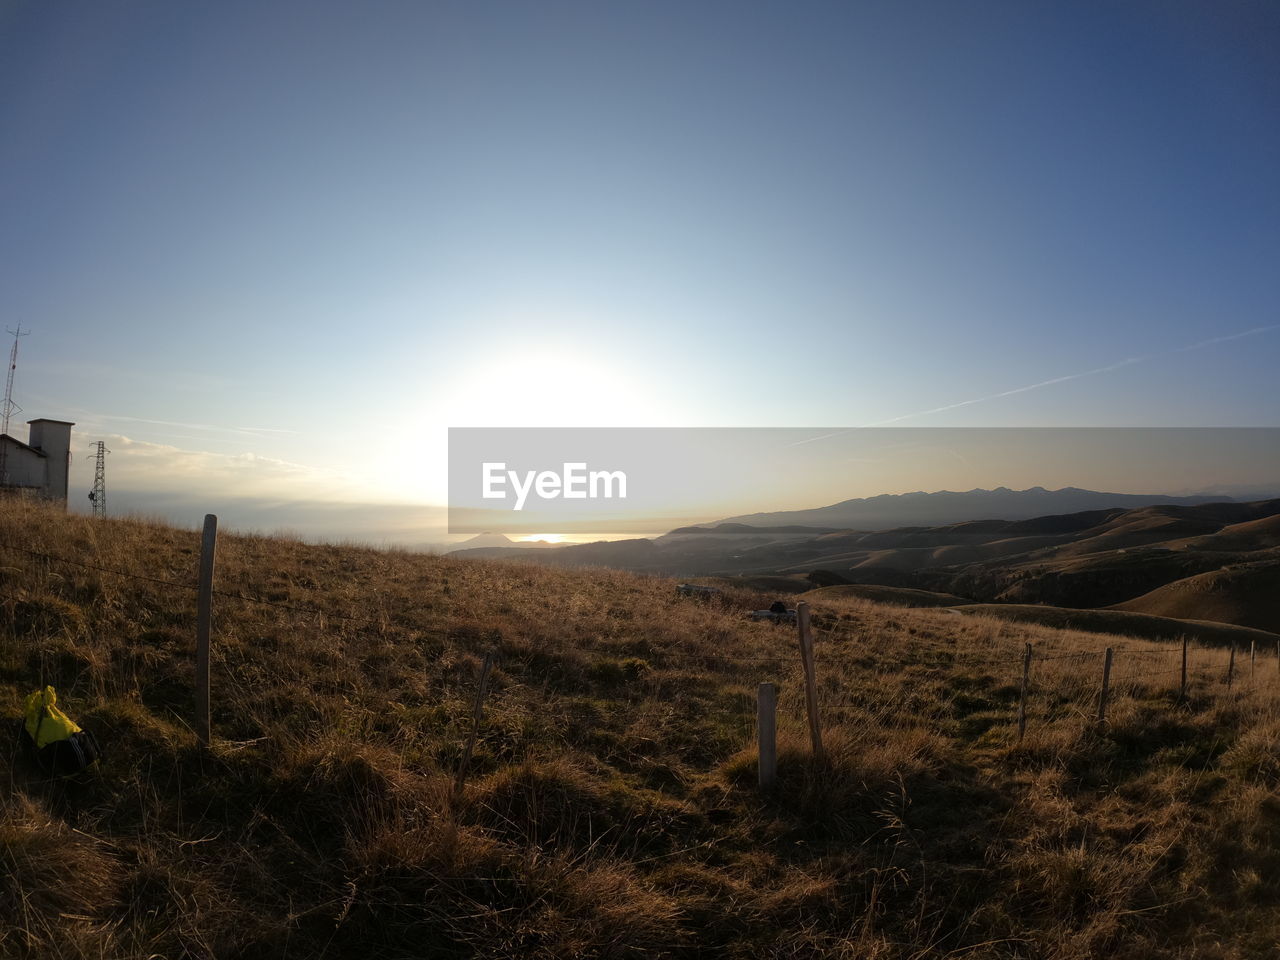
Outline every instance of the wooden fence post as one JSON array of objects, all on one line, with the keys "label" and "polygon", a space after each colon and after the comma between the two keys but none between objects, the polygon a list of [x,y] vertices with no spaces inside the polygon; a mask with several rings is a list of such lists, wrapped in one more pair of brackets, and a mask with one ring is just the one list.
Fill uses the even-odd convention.
[{"label": "wooden fence post", "polygon": [[203,745],[208,746],[211,738],[210,703],[210,645],[212,598],[212,587],[215,565],[217,534],[217,516],[211,514],[205,516],[201,544],[201,552],[198,579],[195,689],[197,737]]},{"label": "wooden fence post", "polygon": [[1105,653],[1103,676],[1097,720],[1100,724],[1105,721],[1107,703],[1109,693],[1110,677],[1113,658],[1113,648],[1107,646]]},{"label": "wooden fence post", "polygon": [[483,714],[483,707],[494,659],[494,651],[486,654],[481,671],[478,686],[473,704],[472,726],[469,738],[459,765],[452,796],[452,803],[456,804],[462,794]]},{"label": "wooden fence post", "polygon": [[1256,640],[1251,640],[1250,658],[1251,670],[1251,680],[1256,676]]},{"label": "wooden fence post", "polygon": [[776,686],[770,682],[763,682],[758,686],[757,709],[758,734],[759,788],[763,791],[771,790],[776,782],[777,757],[776,750]]},{"label": "wooden fence post", "polygon": [[1188,643],[1188,637],[1184,634],[1182,638],[1181,669],[1180,693],[1179,698],[1180,702],[1186,700],[1187,686]]},{"label": "wooden fence post", "polygon": [[1235,657],[1236,650],[1234,640],[1230,645],[1230,652],[1227,676],[1226,681],[1227,689],[1230,690],[1233,681]]},{"label": "wooden fence post", "polygon": [[805,678],[807,712],[813,755],[820,760],[825,756],[821,736],[817,697],[812,634],[810,623],[810,610],[808,602],[800,601],[796,607],[800,649]]},{"label": "wooden fence post", "polygon": [[1018,713],[1018,738],[1020,742],[1024,738],[1026,723],[1026,708],[1030,665],[1032,658],[1032,643],[1025,643]]}]

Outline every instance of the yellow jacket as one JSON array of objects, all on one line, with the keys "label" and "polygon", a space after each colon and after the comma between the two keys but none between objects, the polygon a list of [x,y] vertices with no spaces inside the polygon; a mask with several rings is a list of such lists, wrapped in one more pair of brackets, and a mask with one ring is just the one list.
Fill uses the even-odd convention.
[{"label": "yellow jacket", "polygon": [[81,728],[56,707],[57,694],[53,686],[46,686],[43,691],[36,691],[29,695],[26,701],[26,730],[39,749],[51,743],[67,739],[73,734],[81,732]]}]

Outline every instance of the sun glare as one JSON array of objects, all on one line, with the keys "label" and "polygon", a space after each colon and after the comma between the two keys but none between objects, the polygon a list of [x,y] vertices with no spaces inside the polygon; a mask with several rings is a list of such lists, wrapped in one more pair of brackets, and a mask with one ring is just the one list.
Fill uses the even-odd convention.
[{"label": "sun glare", "polygon": [[449,426],[609,426],[654,426],[670,421],[671,415],[654,384],[606,360],[575,352],[544,349],[492,357],[458,371],[437,401],[446,412]]},{"label": "sun glare", "polygon": [[556,533],[540,533],[516,538],[516,542],[533,542],[542,541],[550,543],[562,543],[567,541],[565,535]]}]

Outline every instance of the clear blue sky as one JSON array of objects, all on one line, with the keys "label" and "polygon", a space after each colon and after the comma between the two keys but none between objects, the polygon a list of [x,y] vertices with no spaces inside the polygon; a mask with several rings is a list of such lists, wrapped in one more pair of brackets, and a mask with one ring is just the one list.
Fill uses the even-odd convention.
[{"label": "clear blue sky", "polygon": [[1275,424],[1280,422],[1280,6],[1258,2],[1044,3],[325,3],[4,2],[0,11],[0,299],[5,324],[27,326],[16,397],[27,413],[78,420],[80,441],[108,437],[122,494],[179,463],[193,485],[215,476],[222,495],[440,502],[446,425],[826,425]]}]

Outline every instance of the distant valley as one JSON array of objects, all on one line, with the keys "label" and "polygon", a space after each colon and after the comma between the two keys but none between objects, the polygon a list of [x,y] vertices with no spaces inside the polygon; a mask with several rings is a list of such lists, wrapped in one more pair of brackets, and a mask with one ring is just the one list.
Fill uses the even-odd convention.
[{"label": "distant valley", "polygon": [[[765,583],[778,593],[850,585],[897,591],[905,605],[1010,605],[1004,614],[1028,607],[1107,610],[1105,616],[1141,632],[1142,618],[1165,618],[1164,625],[1147,623],[1152,631],[1167,633],[1176,621],[1206,621],[1280,634],[1280,498],[1243,503],[1209,498],[1118,495],[1073,489],[1050,491],[1037,488],[1027,491],[995,490],[869,498],[813,510],[757,515],[765,520],[788,519],[786,526],[747,523],[737,519],[706,527],[685,527],[653,539],[623,540],[529,550],[503,547],[460,551],[459,555],[510,556],[557,566],[601,565],[645,573]],[[889,518],[947,516],[947,522],[882,527],[871,518],[859,530],[794,523],[796,517],[870,516],[877,503]],[[1083,510],[1019,516],[1033,504],[1099,504],[1110,499],[1118,502]],[[983,511],[1002,512],[1005,516],[982,516]]]}]

